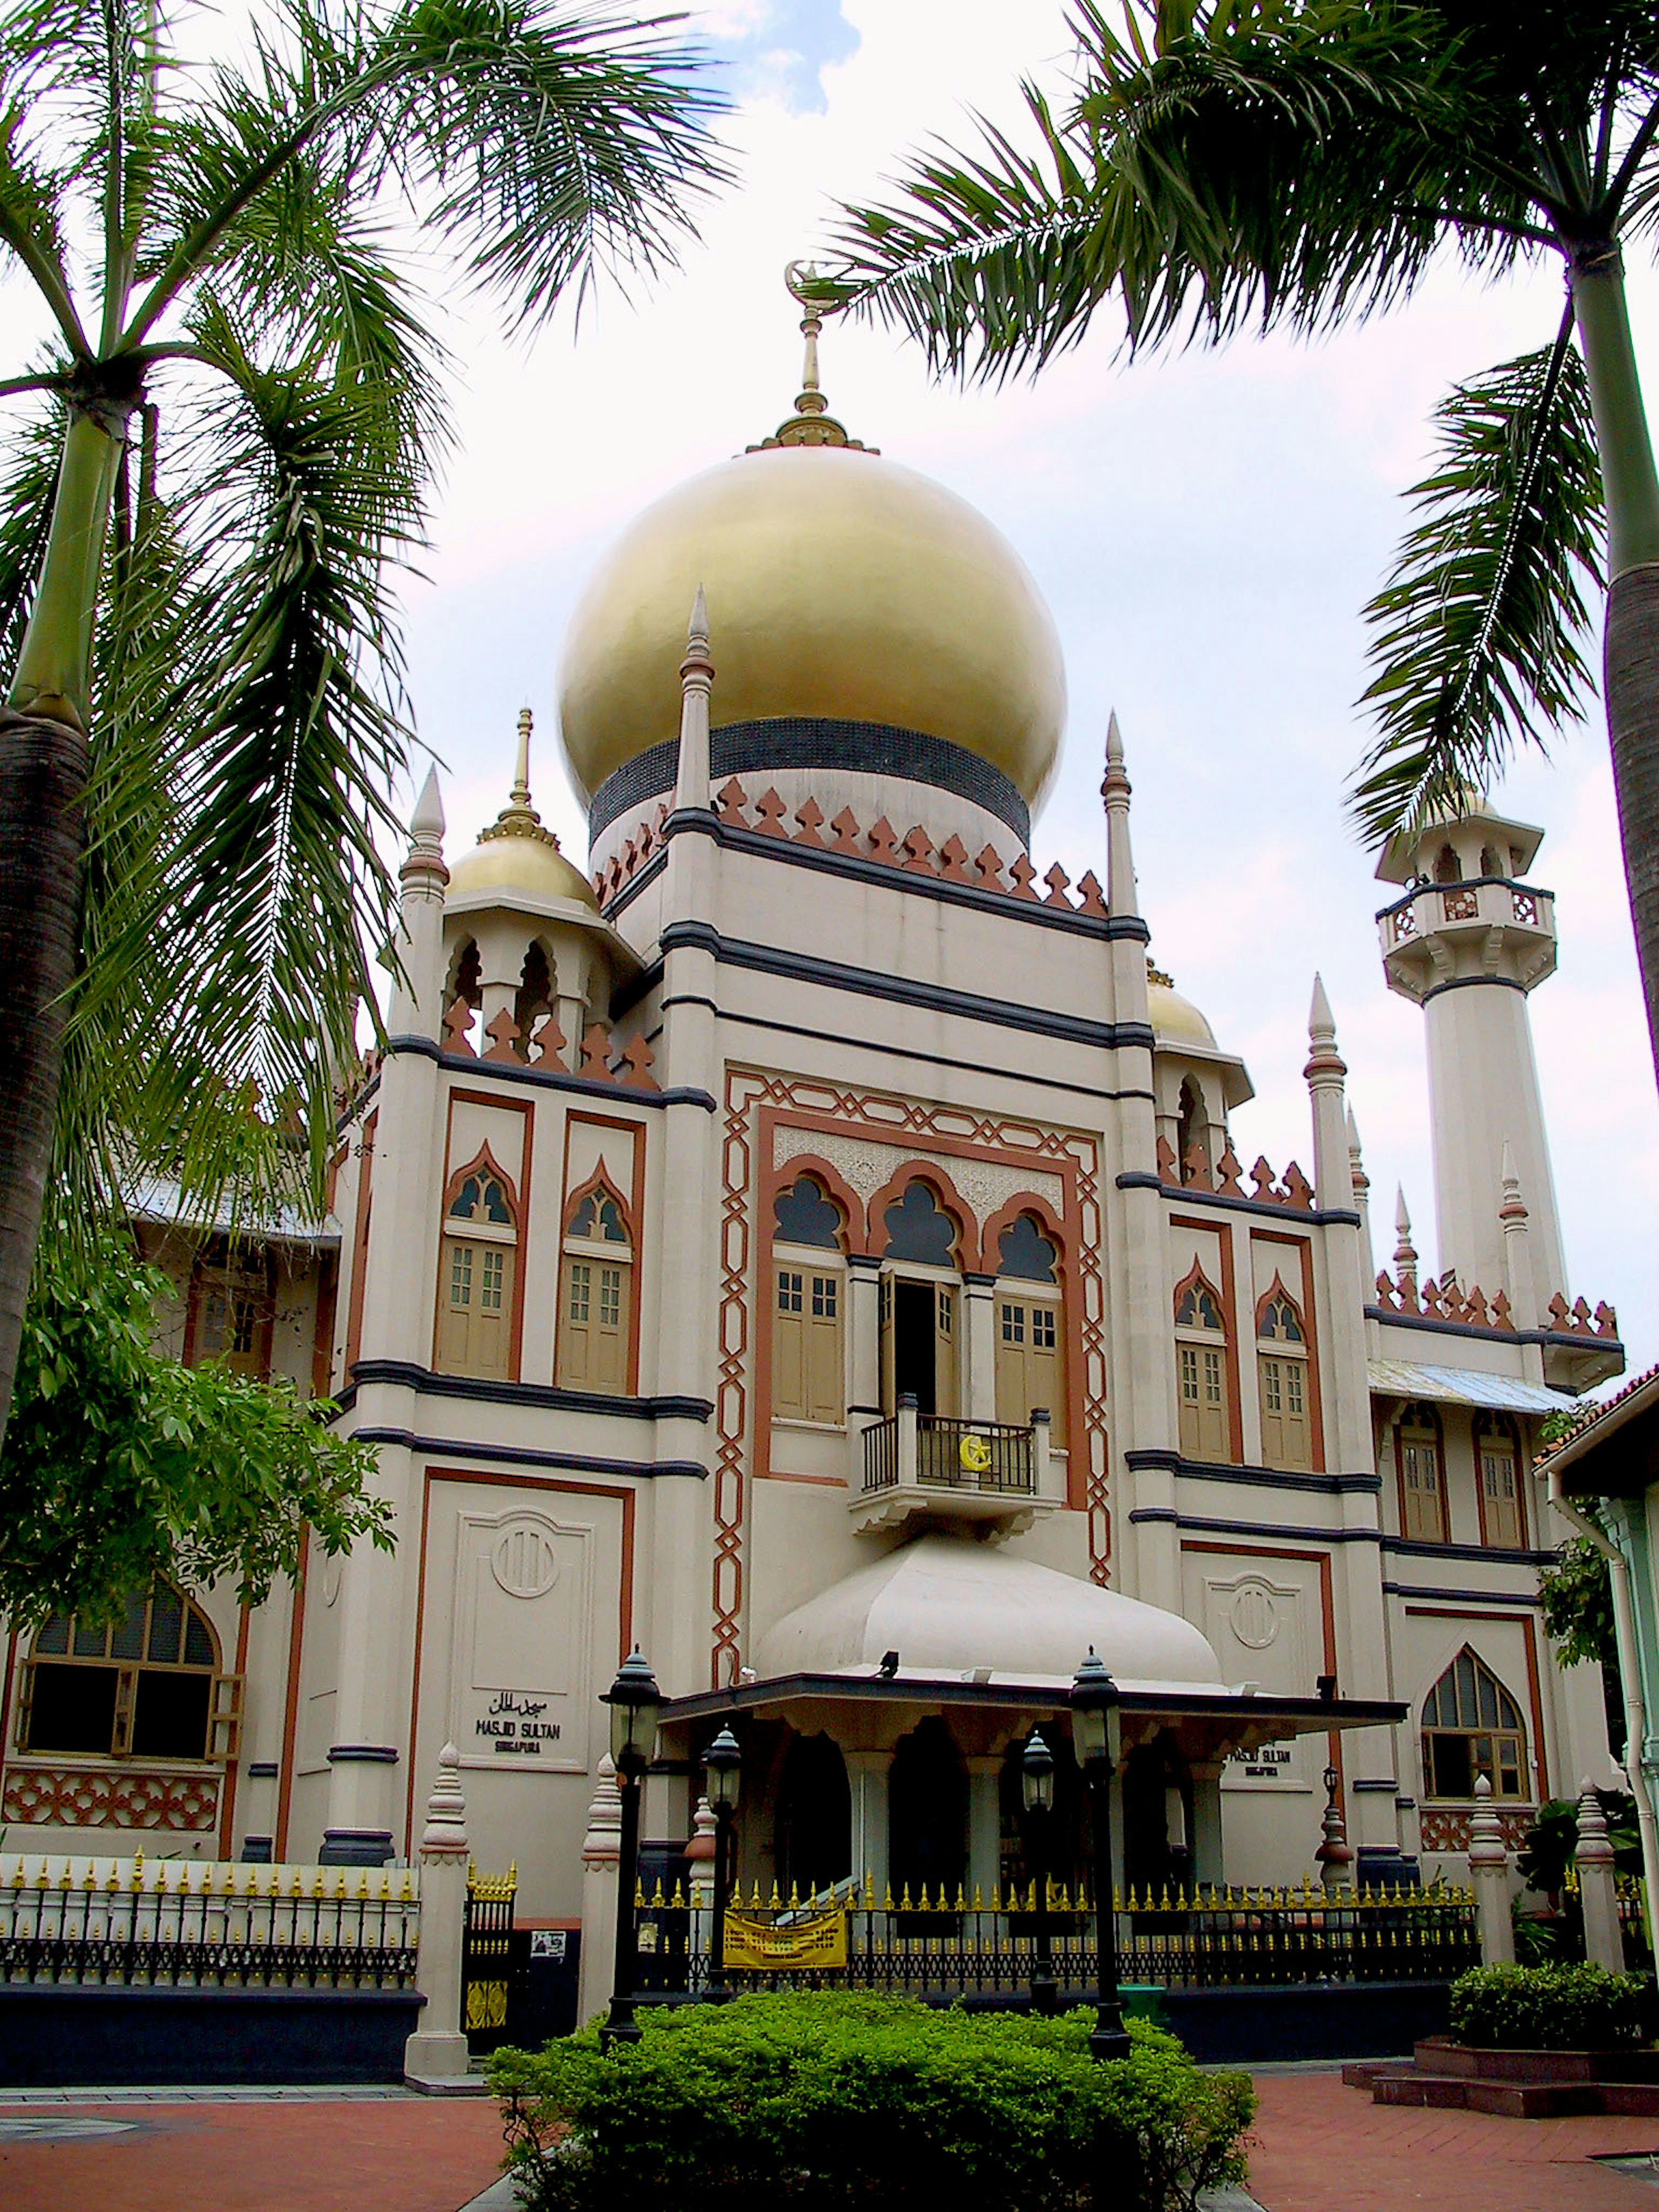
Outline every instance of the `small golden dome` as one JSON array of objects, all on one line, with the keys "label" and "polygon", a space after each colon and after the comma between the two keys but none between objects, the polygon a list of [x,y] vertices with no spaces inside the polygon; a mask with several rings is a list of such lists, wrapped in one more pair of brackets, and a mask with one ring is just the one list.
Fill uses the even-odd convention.
[{"label": "small golden dome", "polygon": [[890,726],[951,742],[1000,769],[1029,803],[1037,799],[1055,761],[1066,707],[1063,659],[1053,621],[1029,570],[999,532],[962,498],[909,469],[848,445],[785,443],[757,449],[700,474],[649,507],[632,524],[591,580],[569,625],[562,665],[562,733],[574,780],[590,798],[617,769],[677,734],[687,611],[700,582],[706,589],[714,668],[714,726],[797,717]]},{"label": "small golden dome", "polygon": [[1148,999],[1151,1023],[1158,1042],[1194,1044],[1212,1051],[1218,1048],[1215,1036],[1203,1012],[1168,982],[1149,977]]},{"label": "small golden dome", "polygon": [[447,904],[477,901],[487,894],[500,892],[509,900],[515,895],[538,901],[573,901],[596,913],[599,906],[591,882],[562,854],[556,834],[546,828],[532,804],[528,779],[528,753],[532,726],[531,711],[527,708],[520,714],[517,772],[509,805],[482,834],[477,845],[452,866],[446,896]]}]

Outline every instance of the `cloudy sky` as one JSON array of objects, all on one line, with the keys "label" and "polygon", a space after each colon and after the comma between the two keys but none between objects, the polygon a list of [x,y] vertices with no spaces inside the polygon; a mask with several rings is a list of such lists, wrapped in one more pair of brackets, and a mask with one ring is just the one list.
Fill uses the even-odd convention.
[{"label": "cloudy sky", "polygon": [[[1119,710],[1134,787],[1133,839],[1154,955],[1250,1067],[1258,1097],[1235,1118],[1239,1156],[1310,1164],[1304,1063],[1312,973],[1322,969],[1336,1016],[1372,1184],[1379,1261],[1391,1255],[1394,1186],[1403,1182],[1425,1266],[1435,1261],[1421,1014],[1383,988],[1372,916],[1383,896],[1343,818],[1343,781],[1365,739],[1352,704],[1364,683],[1359,610],[1386,570],[1403,521],[1399,494],[1423,469],[1432,405],[1449,383],[1549,339],[1560,312],[1553,268],[1487,291],[1449,270],[1403,314],[1313,348],[1279,341],[1121,365],[1109,324],[1037,382],[992,393],[933,386],[920,359],[878,331],[832,326],[823,344],[826,392],[852,434],[954,487],[995,520],[1035,571],[1056,616],[1069,663],[1072,709],[1062,766],[1033,835],[1037,868],[1104,866],[1097,786],[1108,711]],[[781,269],[824,240],[832,198],[866,197],[929,134],[963,138],[970,110],[1014,122],[1020,71],[1060,82],[1068,50],[1059,0],[727,0],[690,13],[732,94],[738,185],[709,210],[679,274],[632,300],[610,291],[530,341],[504,342],[484,314],[452,315],[459,433],[421,581],[406,591],[412,691],[422,736],[442,763],[453,854],[503,803],[519,708],[536,710],[536,798],[572,853],[584,853],[583,822],[557,766],[557,665],[568,613],[596,557],[642,504],[775,428],[799,388],[799,340]],[[1528,759],[1496,796],[1548,833],[1534,875],[1558,894],[1561,969],[1531,1000],[1573,1293],[1616,1303],[1634,1364],[1659,1357],[1659,1130],[1598,708],[1550,763]],[[1632,277],[1638,345],[1659,396],[1659,283]],[[0,285],[0,320],[20,339],[34,318],[17,287]]]},{"label": "cloudy sky", "polygon": [[[1121,366],[1109,325],[1036,383],[992,393],[933,386],[919,358],[879,332],[832,327],[823,343],[825,389],[851,432],[969,496],[1002,528],[1034,570],[1055,613],[1068,659],[1072,708],[1062,768],[1033,833],[1037,866],[1101,867],[1100,757],[1109,709],[1119,710],[1134,787],[1133,836],[1153,953],[1249,1065],[1258,1097],[1235,1121],[1240,1157],[1309,1160],[1304,1027],[1314,969],[1322,969],[1335,1012],[1373,1188],[1379,1263],[1391,1255],[1394,1187],[1403,1182],[1425,1265],[1435,1249],[1421,1014],[1383,988],[1372,917],[1383,896],[1343,818],[1343,781],[1363,743],[1361,607],[1388,566],[1402,522],[1398,495],[1422,471],[1431,406],[1446,385],[1553,336],[1561,297],[1553,270],[1486,291],[1451,271],[1405,313],[1313,349],[1279,341]],[[1060,7],[1024,0],[732,0],[695,14],[735,94],[740,185],[710,212],[679,276],[632,303],[608,295],[582,320],[507,348],[476,324],[459,326],[461,441],[440,511],[427,584],[410,593],[412,677],[422,734],[444,761],[453,851],[503,802],[518,708],[537,710],[537,799],[573,852],[584,842],[554,744],[560,643],[571,605],[597,555],[642,503],[776,427],[797,388],[799,342],[781,270],[823,239],[830,197],[869,194],[921,137],[963,134],[970,109],[1012,118],[1019,71],[1058,77],[1067,51]],[[1531,1002],[1574,1293],[1614,1302],[1634,1363],[1659,1356],[1659,1131],[1598,711],[1550,763],[1525,762],[1497,795],[1549,832],[1534,876],[1558,893],[1561,968]],[[1638,339],[1659,391],[1659,285],[1637,280]]]}]

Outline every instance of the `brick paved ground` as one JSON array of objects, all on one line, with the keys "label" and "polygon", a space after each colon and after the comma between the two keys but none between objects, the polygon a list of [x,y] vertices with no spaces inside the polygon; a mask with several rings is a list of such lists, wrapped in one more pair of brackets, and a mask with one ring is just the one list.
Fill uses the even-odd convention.
[{"label": "brick paved ground", "polygon": [[1659,2185],[1594,2165],[1595,2154],[1632,2155],[1659,2148],[1659,2122],[1620,2118],[1515,2121],[1480,2114],[1376,2106],[1366,2094],[1343,2087],[1338,2074],[1323,2072],[1258,2077],[1259,2109],[1250,2161],[1250,2193],[1267,2212],[1415,2212],[1421,2207],[1444,2208],[1444,2212],[1659,2212]]},{"label": "brick paved ground", "polygon": [[[501,2147],[498,2114],[489,2101],[387,2098],[350,2101],[141,2102],[0,2105],[0,2212],[456,2212],[497,2178]],[[1251,2158],[1251,2194],[1266,2212],[1659,2212],[1659,2176],[1649,2182],[1593,2164],[1595,2153],[1629,2155],[1659,2149],[1659,2123],[1621,2119],[1514,2122],[1479,2115],[1377,2107],[1330,2072],[1259,2076],[1261,2106]],[[13,2127],[55,2131],[88,2122],[124,2129],[66,2140],[19,2139]]]},{"label": "brick paved ground", "polygon": [[[0,2207],[6,2212],[455,2212],[498,2178],[501,2148],[499,2112],[489,2100],[410,2098],[343,2102],[137,2103],[0,2106]],[[68,2140],[18,2140],[4,2124],[21,2121],[42,2130],[61,2128],[65,2121],[114,2123],[131,2131]]]}]

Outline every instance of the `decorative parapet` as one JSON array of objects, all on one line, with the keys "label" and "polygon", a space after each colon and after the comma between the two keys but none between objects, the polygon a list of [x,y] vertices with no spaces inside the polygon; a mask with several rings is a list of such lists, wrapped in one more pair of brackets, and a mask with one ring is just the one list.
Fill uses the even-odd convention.
[{"label": "decorative parapet", "polygon": [[[478,1011],[463,996],[456,997],[443,1018],[443,1050],[448,1056],[479,1059],[485,1066],[493,1062],[568,1073],[562,1056],[568,1044],[553,1015],[545,1015],[526,1038],[507,1009],[501,1010],[486,1027],[490,1045],[480,1056],[473,1039],[473,1025]],[[641,1035],[617,1045],[608,1025],[595,1022],[588,1026],[580,1043],[580,1074],[587,1079],[637,1090],[657,1090],[652,1048]]]},{"label": "decorative parapet", "polygon": [[1197,1189],[1305,1212],[1313,1211],[1314,1190],[1297,1163],[1291,1160],[1279,1180],[1264,1157],[1260,1157],[1249,1172],[1251,1189],[1244,1189],[1243,1167],[1229,1145],[1212,1170],[1204,1149],[1194,1142],[1180,1162],[1169,1139],[1160,1135],[1156,1146],[1159,1180],[1171,1188]]},{"label": "decorative parapet", "polygon": [[[963,884],[1017,902],[1104,919],[1108,911],[1104,893],[1092,870],[1086,872],[1075,886],[1057,862],[1040,878],[1028,856],[1021,851],[1008,863],[990,843],[974,856],[955,834],[937,848],[923,827],[915,824],[901,836],[884,816],[865,829],[846,806],[831,821],[810,795],[792,812],[775,788],[769,787],[751,806],[747,793],[734,776],[714,794],[715,811],[722,825],[815,849],[856,858],[906,873]],[[654,814],[626,839],[605,870],[593,878],[593,888],[602,905],[614,899],[659,850],[668,815],[666,804],[659,804]]]},{"label": "decorative parapet", "polygon": [[[1437,1284],[1431,1276],[1419,1286],[1412,1273],[1403,1267],[1396,1278],[1382,1270],[1376,1278],[1376,1304],[1382,1311],[1454,1322],[1499,1333],[1515,1334],[1515,1325],[1506,1293],[1501,1289],[1488,1300],[1478,1285],[1464,1292],[1449,1271]],[[1592,1310],[1582,1296],[1571,1305],[1558,1291],[1547,1304],[1548,1325],[1555,1333],[1609,1341],[1618,1341],[1617,1310],[1603,1300]]]}]

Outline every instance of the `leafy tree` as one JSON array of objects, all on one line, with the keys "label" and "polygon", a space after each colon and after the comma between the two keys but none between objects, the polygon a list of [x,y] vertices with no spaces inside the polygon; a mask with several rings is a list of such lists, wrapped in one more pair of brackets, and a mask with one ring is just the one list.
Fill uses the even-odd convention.
[{"label": "leafy tree", "polygon": [[1605,689],[1624,851],[1652,1040],[1659,1059],[1659,487],[1628,325],[1622,258],[1659,221],[1659,10],[1646,0],[1130,0],[1115,24],[1096,0],[1076,0],[1076,89],[1060,104],[1027,83],[1030,143],[988,128],[973,152],[939,150],[915,161],[888,204],[848,209],[828,295],[920,338],[936,367],[993,378],[1040,367],[1080,338],[1103,303],[1119,302],[1132,355],[1179,337],[1218,342],[1245,328],[1318,332],[1400,304],[1448,256],[1486,278],[1553,256],[1567,281],[1567,307],[1553,341],[1454,391],[1440,410],[1441,459],[1413,495],[1419,513],[1389,584],[1369,607],[1376,738],[1352,794],[1359,826],[1377,841],[1486,781],[1519,741],[1541,743],[1579,707],[1586,590],[1601,586],[1606,539]]},{"label": "leafy tree", "polygon": [[1618,1668],[1610,1580],[1606,1556],[1587,1538],[1574,1537],[1559,1546],[1555,1563],[1540,1571],[1539,1583],[1545,1626],[1564,1663],[1571,1666],[1595,1660],[1610,1670]]},{"label": "leafy tree", "polygon": [[[417,252],[446,286],[480,292],[531,328],[604,273],[653,272],[671,257],[694,200],[723,176],[692,52],[610,8],[555,0],[284,0],[253,21],[242,59],[176,52],[177,0],[0,0],[0,263],[33,284],[52,334],[0,386],[18,413],[0,464],[0,974],[6,977],[9,1066],[0,1093],[0,1424],[4,1424],[48,1172],[75,1190],[72,1218],[118,1189],[137,1156],[161,1160],[198,1194],[233,1188],[245,1206],[294,1176],[276,1123],[300,1117],[319,1176],[334,1071],[349,1051],[364,951],[387,936],[393,888],[374,845],[404,753],[394,571],[418,550],[429,479],[446,444],[442,352],[414,275]],[[252,1087],[271,1105],[269,1124],[242,1111]],[[525,437],[544,433],[526,380]]]},{"label": "leafy tree", "polygon": [[250,1382],[213,1364],[186,1369],[153,1345],[155,1305],[169,1287],[161,1270],[141,1261],[122,1233],[103,1230],[86,1246],[49,1231],[43,1239],[21,1345],[12,1419],[0,1453],[0,1612],[26,1626],[56,1610],[115,1616],[127,1595],[157,1578],[198,1587],[231,1576],[246,1602],[260,1602],[278,1575],[298,1577],[302,1529],[324,1553],[344,1553],[364,1536],[385,1550],[392,1545],[390,1506],[371,1492],[377,1462],[373,1446],[335,1435],[325,1425],[327,1402],[302,1401],[289,1382]]}]

